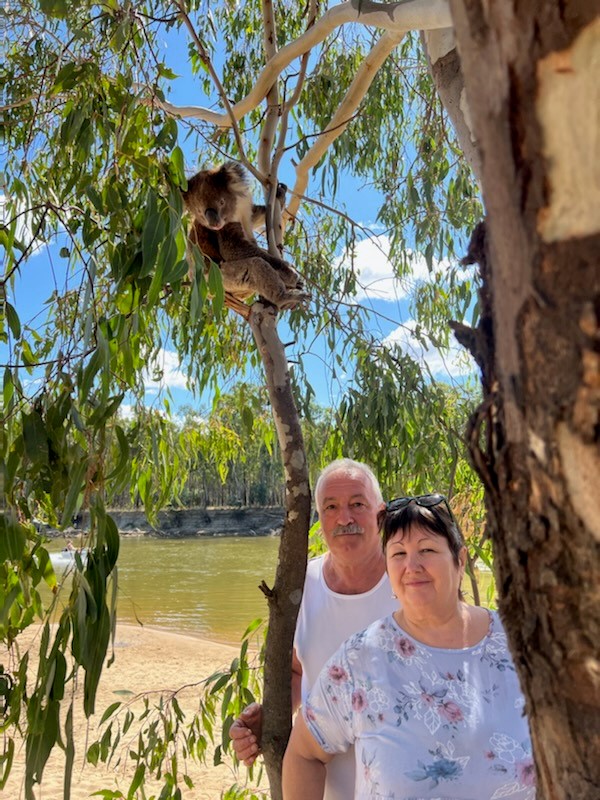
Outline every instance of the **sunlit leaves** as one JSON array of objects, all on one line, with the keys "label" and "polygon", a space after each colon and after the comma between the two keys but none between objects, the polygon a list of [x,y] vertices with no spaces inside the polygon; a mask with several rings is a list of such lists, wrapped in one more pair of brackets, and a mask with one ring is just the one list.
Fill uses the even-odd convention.
[{"label": "sunlit leaves", "polygon": [[[89,80],[96,81],[99,77],[99,73],[97,65],[89,62],[81,64],[72,62],[64,65],[59,71],[49,92],[50,96],[56,96],[73,89],[81,83]],[[63,125],[68,127],[72,118],[72,111],[70,111]]]},{"label": "sunlit leaves", "polygon": [[4,305],[4,311],[8,325],[12,334],[15,339],[19,338],[21,334],[21,327],[18,315],[13,305],[7,301]]},{"label": "sunlit leaves", "polygon": [[142,236],[142,266],[138,277],[145,277],[151,273],[155,267],[159,244],[163,241],[166,230],[166,221],[163,215],[157,207],[157,201],[156,194],[153,190],[149,189],[144,218],[144,224]]},{"label": "sunlit leaves", "polygon": [[61,19],[65,18],[69,7],[67,0],[40,0],[40,9],[50,17],[61,18]]},{"label": "sunlit leaves", "polygon": [[[243,635],[239,654],[228,667],[219,670],[198,684],[198,712],[192,716],[187,715],[180,704],[179,691],[155,699],[151,696],[144,696],[142,711],[136,712],[120,702],[113,703],[104,711],[98,739],[90,744],[87,751],[87,761],[95,765],[102,763],[116,767],[128,761],[133,773],[127,795],[133,798],[137,789],[145,778],[151,777],[164,782],[159,797],[172,798],[183,796],[179,787],[183,783],[189,789],[195,789],[194,784],[187,771],[188,761],[207,763],[210,742],[215,748],[213,763],[221,763],[223,753],[230,749],[228,734],[229,725],[245,706],[260,698],[262,653],[260,646],[264,632],[262,620],[254,620]],[[114,796],[103,790],[96,793],[100,797]]]},{"label": "sunlit leaves", "polygon": [[354,345],[353,359],[358,363],[354,378],[338,409],[338,417],[326,450],[326,459],[350,454],[371,464],[379,475],[385,495],[416,494],[436,490],[451,494],[458,489],[453,484],[458,467],[462,469],[460,489],[468,492],[479,491],[479,483],[464,457],[462,434],[476,394],[467,387],[454,389],[425,380],[418,365],[398,348],[380,346],[374,359],[370,347],[358,340]]},{"label": "sunlit leaves", "polygon": [[9,520],[5,515],[0,518],[0,561],[18,560],[22,556],[26,541],[26,533],[23,527],[17,523],[11,525]]},{"label": "sunlit leaves", "polygon": [[179,185],[183,188],[187,188],[187,181],[185,173],[184,158],[182,150],[179,146],[175,146],[172,151],[169,160],[169,166],[171,177],[175,185]]}]

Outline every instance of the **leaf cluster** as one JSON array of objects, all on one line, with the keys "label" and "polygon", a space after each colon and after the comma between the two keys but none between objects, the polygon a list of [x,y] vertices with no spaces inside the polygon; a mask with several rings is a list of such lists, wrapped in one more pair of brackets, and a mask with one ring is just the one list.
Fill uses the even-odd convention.
[{"label": "leaf cluster", "polygon": [[[221,764],[230,744],[228,733],[231,723],[247,705],[260,698],[261,686],[260,667],[263,661],[261,620],[257,619],[250,624],[243,635],[239,654],[227,668],[217,671],[195,687],[186,686],[167,694],[137,696],[111,704],[105,711],[101,720],[99,738],[90,744],[87,751],[87,761],[95,766],[102,763],[116,769],[125,762],[132,766],[133,776],[127,794],[103,790],[95,794],[106,798],[132,798],[143,783],[151,779],[163,784],[155,800],[176,800],[182,796],[182,785],[191,790],[194,785],[187,766],[189,762],[205,763],[212,747],[212,762],[215,766]],[[199,689],[198,712],[191,717],[182,709],[178,696],[190,688]],[[238,795],[236,787],[229,789],[231,797],[259,797],[244,790]],[[135,709],[141,699],[143,708],[140,712]]]}]

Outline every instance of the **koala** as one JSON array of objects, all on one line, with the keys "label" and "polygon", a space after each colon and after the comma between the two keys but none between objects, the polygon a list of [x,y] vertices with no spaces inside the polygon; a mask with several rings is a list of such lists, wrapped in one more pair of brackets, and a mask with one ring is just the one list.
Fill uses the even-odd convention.
[{"label": "koala", "polygon": [[[190,247],[196,245],[203,254],[220,266],[224,289],[242,301],[257,293],[280,309],[292,308],[308,298],[299,275],[289,264],[258,246],[252,231],[265,223],[266,207],[254,205],[246,171],[241,165],[227,161],[220,168],[202,170],[188,180],[188,189],[183,194],[184,205],[192,218],[192,223],[188,238]],[[276,197],[282,206],[285,201],[285,186],[279,185]]]}]

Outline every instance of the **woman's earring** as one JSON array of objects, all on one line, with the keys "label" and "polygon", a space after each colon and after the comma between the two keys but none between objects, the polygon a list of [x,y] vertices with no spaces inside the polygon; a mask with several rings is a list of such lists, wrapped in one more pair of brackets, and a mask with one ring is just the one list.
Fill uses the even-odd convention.
[{"label": "woman's earring", "polygon": [[391,596],[392,599],[397,599],[397,595],[394,593],[392,593]]}]

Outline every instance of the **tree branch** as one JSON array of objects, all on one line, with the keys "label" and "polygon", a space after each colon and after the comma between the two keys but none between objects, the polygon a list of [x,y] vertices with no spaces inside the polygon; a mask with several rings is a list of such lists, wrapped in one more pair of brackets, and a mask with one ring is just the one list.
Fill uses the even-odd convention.
[{"label": "tree branch", "polygon": [[[269,251],[275,255],[281,255],[281,251],[278,246],[282,247],[283,235],[281,224],[281,214],[276,202],[277,180],[277,170],[272,161],[272,152],[278,123],[280,115],[280,105],[278,84],[275,80],[267,95],[267,112],[262,128],[258,153],[258,164],[261,172],[267,180],[265,189],[266,211],[266,234]],[[263,0],[262,4],[264,24],[263,43],[265,58],[267,62],[276,56],[277,50],[277,34],[276,23],[272,0]],[[278,219],[278,232],[275,228],[275,215],[276,207],[279,212]]]},{"label": "tree branch", "polygon": [[295,59],[310,51],[313,47],[321,42],[334,30],[344,24],[355,23],[381,28],[391,32],[405,32],[409,30],[427,30],[452,27],[452,21],[447,0],[416,0],[387,4],[362,2],[358,11],[359,0],[352,0],[333,7],[301,36],[281,49],[267,64],[259,76],[253,89],[245,98],[232,106],[226,105],[227,113],[219,113],[203,107],[193,106],[178,106],[155,98],[153,102],[164,111],[174,116],[199,119],[224,128],[232,127],[234,120],[238,120],[257,107],[266,96],[282,71]]},{"label": "tree branch", "polygon": [[[271,162],[271,154],[279,116],[279,94],[277,81],[274,81],[267,94],[267,111],[265,120],[262,128],[258,156],[258,163],[262,173],[267,176]],[[262,4],[264,24],[263,39],[263,46],[265,57],[267,63],[277,55],[277,42],[276,23],[272,0],[263,0]]]},{"label": "tree branch", "polygon": [[435,86],[444,107],[454,127],[462,152],[472,169],[478,182],[481,183],[481,156],[472,129],[459,56],[452,28],[427,31],[421,31],[421,40]]},{"label": "tree branch", "polygon": [[[223,104],[226,110],[226,116],[229,122],[227,126],[233,129],[235,139],[239,150],[240,158],[244,165],[258,180],[262,181],[262,176],[244,155],[245,150],[242,138],[237,123],[238,117],[235,116],[234,109],[230,104],[223,86],[212,64],[212,62],[204,46],[200,40],[193,25],[180,0],[174,0],[174,3],[179,10],[180,15],[190,34],[207,68]],[[153,98],[153,103],[166,110],[161,102],[157,98]]]},{"label": "tree branch", "polygon": [[291,687],[292,645],[306,569],[311,502],[306,454],[299,417],[294,401],[287,359],[284,348],[278,334],[275,309],[258,302],[253,304],[249,321],[263,365],[285,472],[286,492],[286,515],[282,532],[275,583],[270,591],[265,584],[260,587],[269,599],[269,620],[265,652],[264,721],[262,743],[272,800],[281,800],[281,766],[291,726]]},{"label": "tree branch", "polygon": [[296,181],[293,191],[293,197],[287,211],[292,217],[297,214],[299,205],[299,197],[304,194],[308,183],[308,174],[310,169],[317,164],[333,141],[343,133],[376,76],[378,71],[385,60],[401,41],[407,31],[384,33],[360,66],[345,96],[326,129],[319,135],[311,148],[298,165],[296,169]]}]

